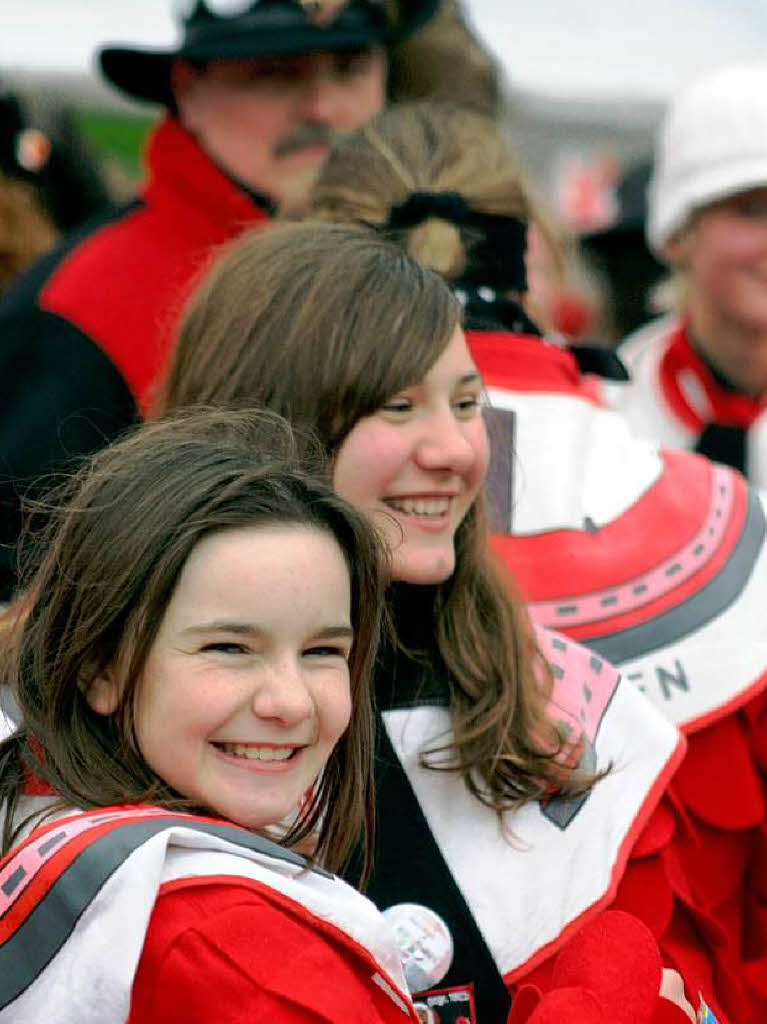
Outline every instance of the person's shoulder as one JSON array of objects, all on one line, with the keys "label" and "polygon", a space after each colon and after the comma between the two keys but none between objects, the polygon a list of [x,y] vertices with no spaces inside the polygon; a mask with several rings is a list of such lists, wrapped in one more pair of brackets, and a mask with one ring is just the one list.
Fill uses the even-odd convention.
[{"label": "person's shoulder", "polygon": [[676,314],[669,313],[655,318],[626,336],[620,343],[618,349],[619,355],[629,369],[636,365],[648,352],[662,346],[667,338],[673,333],[679,322]]},{"label": "person's shoulder", "polygon": [[246,878],[233,877],[214,880],[187,879],[183,885],[162,887],[149,923],[133,991],[130,1024],[163,1018],[194,1008],[193,1020],[207,1019],[200,1007],[210,1004],[211,1019],[227,1022],[247,1018],[252,1007],[255,1019],[287,1022],[311,1020],[408,1020],[410,1014],[398,1010],[374,982],[369,963],[352,955],[346,944],[334,941],[333,935],[267,887]]},{"label": "person's shoulder", "polygon": [[217,878],[193,877],[164,884],[160,890],[149,925],[145,947],[152,955],[171,948],[175,942],[189,932],[205,936],[208,941],[225,949],[229,947],[232,926],[243,914],[253,920],[256,913],[266,930],[274,925],[278,943],[289,929],[288,914],[275,893],[256,880],[237,875]]},{"label": "person's shoulder", "polygon": [[66,307],[72,296],[81,296],[91,303],[95,293],[105,299],[114,297],[122,291],[130,292],[135,303],[140,282],[150,283],[155,266],[167,266],[176,247],[175,240],[164,228],[162,220],[142,199],[138,198],[117,209],[111,216],[90,225],[90,229],[69,240],[41,294],[42,305],[56,312],[59,305]]}]

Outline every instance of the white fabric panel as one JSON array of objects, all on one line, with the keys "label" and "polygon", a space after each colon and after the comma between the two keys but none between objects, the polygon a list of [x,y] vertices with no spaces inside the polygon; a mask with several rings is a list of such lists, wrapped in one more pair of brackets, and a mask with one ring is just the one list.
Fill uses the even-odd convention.
[{"label": "white fabric panel", "polygon": [[558,939],[565,927],[610,893],[619,854],[638,824],[636,818],[656,781],[669,767],[679,742],[678,734],[631,685],[621,682],[603,719],[597,741],[597,768],[613,767],[607,777],[598,783],[568,826],[562,830],[544,816],[538,803],[528,804],[508,819],[510,835],[502,835],[495,814],[476,800],[451,774],[420,768],[418,753],[450,728],[447,710],[428,707],[384,712],[385,727],[441,851],[503,975],[527,962],[541,948]]}]

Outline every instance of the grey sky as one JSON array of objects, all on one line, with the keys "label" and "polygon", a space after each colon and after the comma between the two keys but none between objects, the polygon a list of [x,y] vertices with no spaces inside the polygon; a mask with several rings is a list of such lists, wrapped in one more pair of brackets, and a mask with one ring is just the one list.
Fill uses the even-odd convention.
[{"label": "grey sky", "polygon": [[[767,59],[767,2],[763,0],[519,0],[467,0],[470,19],[504,64],[509,82],[525,91],[569,99],[640,98],[658,101],[703,69],[739,58]],[[173,42],[175,35],[167,0],[0,0],[0,69],[16,69],[89,73],[94,49],[102,41],[124,41],[161,46]]]}]

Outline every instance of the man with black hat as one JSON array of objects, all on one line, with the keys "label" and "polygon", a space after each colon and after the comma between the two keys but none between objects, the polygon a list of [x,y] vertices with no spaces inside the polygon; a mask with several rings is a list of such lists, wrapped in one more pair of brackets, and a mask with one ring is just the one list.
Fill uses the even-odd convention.
[{"label": "man with black hat", "polygon": [[166,52],[108,45],[98,55],[106,79],[131,97],[163,104],[168,112],[150,137],[147,149],[148,179],[139,199],[96,227],[67,242],[22,276],[0,304],[0,600],[8,596],[14,583],[14,544],[22,524],[18,497],[34,479],[105,444],[146,410],[181,307],[210,251],[250,226],[266,221],[280,204],[299,198],[322,162],[334,133],[353,130],[380,109],[386,98],[387,47],[408,35],[433,14],[436,0],[211,0],[180,0],[181,44]]}]

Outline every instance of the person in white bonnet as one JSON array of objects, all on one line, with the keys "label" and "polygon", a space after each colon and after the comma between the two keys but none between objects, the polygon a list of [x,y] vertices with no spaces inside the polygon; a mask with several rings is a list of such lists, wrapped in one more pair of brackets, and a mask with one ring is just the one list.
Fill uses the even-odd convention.
[{"label": "person in white bonnet", "polygon": [[673,269],[678,286],[674,313],[637,331],[625,341],[620,351],[631,373],[633,383],[613,388],[613,399],[635,430],[667,445],[690,448],[743,471],[756,485],[767,486],[767,66],[730,66],[713,72],[694,82],[672,101],[660,128],[649,189],[647,235],[652,250]]}]

